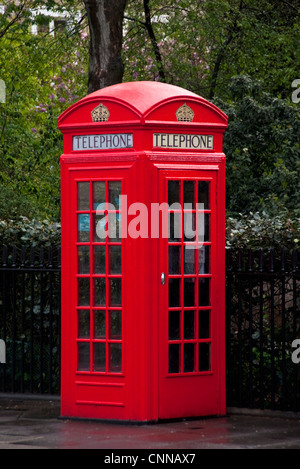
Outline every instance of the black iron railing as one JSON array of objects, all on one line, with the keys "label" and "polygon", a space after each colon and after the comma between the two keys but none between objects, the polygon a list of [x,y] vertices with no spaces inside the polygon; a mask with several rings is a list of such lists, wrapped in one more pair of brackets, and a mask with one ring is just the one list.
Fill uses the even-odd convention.
[{"label": "black iron railing", "polygon": [[0,392],[37,393],[58,394],[60,389],[60,255],[60,247],[33,247],[29,249],[3,246],[0,250],[1,254],[0,275],[0,338],[6,341],[6,364],[0,364]]},{"label": "black iron railing", "polygon": [[[300,363],[294,363],[292,359],[293,350],[292,345],[295,339],[300,339],[300,291],[299,256],[297,251],[289,252],[284,249],[279,253],[274,251],[228,250],[226,260],[227,402],[228,406],[279,410],[300,411]],[[0,339],[6,340],[7,364],[0,364],[0,392],[59,394],[60,390],[60,247],[8,248],[4,246],[0,250]]]},{"label": "black iron railing", "polygon": [[300,364],[293,362],[293,349],[292,345],[295,339],[300,338],[300,285],[298,251],[288,252],[285,248],[278,253],[273,250],[263,251],[228,251],[226,265],[226,290],[227,298],[226,303],[227,329],[227,397],[229,406],[279,410],[300,411]]}]

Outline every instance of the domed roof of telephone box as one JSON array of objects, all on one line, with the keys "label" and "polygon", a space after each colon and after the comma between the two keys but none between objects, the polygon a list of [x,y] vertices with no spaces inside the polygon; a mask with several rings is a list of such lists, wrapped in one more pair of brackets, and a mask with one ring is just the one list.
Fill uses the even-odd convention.
[{"label": "domed roof of telephone box", "polygon": [[95,126],[122,123],[138,123],[143,124],[153,122],[165,122],[189,125],[194,124],[206,124],[219,126],[223,129],[227,128],[227,116],[217,107],[205,99],[192,92],[180,87],[159,82],[149,81],[138,81],[117,84],[97,91],[88,95],[67,109],[58,119],[61,131],[77,125],[82,126],[90,125]]}]

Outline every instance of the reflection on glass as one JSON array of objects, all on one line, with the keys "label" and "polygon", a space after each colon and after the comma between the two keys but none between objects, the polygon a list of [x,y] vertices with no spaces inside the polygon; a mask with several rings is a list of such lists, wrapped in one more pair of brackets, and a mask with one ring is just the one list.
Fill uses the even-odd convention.
[{"label": "reflection on glass", "polygon": [[194,372],[195,370],[195,344],[187,343],[185,344],[184,345],[184,372]]},{"label": "reflection on glass", "polygon": [[121,185],[121,181],[110,181],[109,184],[109,203],[113,205],[115,210],[119,210],[120,208]]},{"label": "reflection on glass", "polygon": [[184,252],[184,273],[187,274],[194,274],[195,272],[195,253],[196,251],[195,246],[191,245],[185,245]]},{"label": "reflection on glass", "polygon": [[211,367],[210,352],[210,347],[211,347],[210,343],[200,343],[199,346],[199,371],[210,371]]},{"label": "reflection on glass", "polygon": [[109,372],[118,373],[122,373],[122,344],[110,344],[109,347],[110,351],[110,355]]},{"label": "reflection on glass", "polygon": [[105,187],[105,183],[104,181],[100,181],[98,182],[93,182],[93,209],[98,211],[105,210],[106,192]]},{"label": "reflection on glass", "polygon": [[79,214],[78,217],[78,241],[81,242],[90,242],[90,215],[88,214]]},{"label": "reflection on glass", "polygon": [[86,211],[90,210],[90,183],[88,182],[78,182],[78,196],[77,207],[79,211]]},{"label": "reflection on glass", "polygon": [[88,246],[79,246],[78,249],[78,273],[81,274],[89,274],[90,272],[90,247]]},{"label": "reflection on glass", "polygon": [[195,279],[193,278],[185,278],[184,281],[184,306],[188,307],[191,306],[195,306]]},{"label": "reflection on glass", "polygon": [[93,287],[94,291],[93,292],[94,306],[105,306],[106,304],[106,283],[105,278],[95,278],[93,281]]},{"label": "reflection on glass", "polygon": [[172,274],[175,275],[180,273],[180,246],[169,246],[169,274],[172,275]]},{"label": "reflection on glass", "polygon": [[110,246],[109,249],[109,273],[112,274],[121,274],[122,272],[122,247],[120,246]]},{"label": "reflection on glass", "polygon": [[180,364],[180,357],[179,359],[180,345],[178,344],[172,344],[170,345],[169,346],[169,373],[179,373],[180,369],[179,370]]},{"label": "reflection on glass", "polygon": [[174,203],[180,203],[180,182],[178,181],[169,181],[168,184],[168,202],[169,206],[173,204]]},{"label": "reflection on glass", "polygon": [[106,314],[105,310],[95,310],[94,313],[94,338],[97,339],[105,339],[106,337]]},{"label": "reflection on glass", "polygon": [[199,248],[198,252],[199,270],[199,274],[209,274],[210,272],[210,247],[208,246],[203,246]]},{"label": "reflection on glass", "polygon": [[180,306],[180,280],[178,279],[169,279],[169,306],[172,307],[176,307]]},{"label": "reflection on glass", "polygon": [[106,372],[106,345],[107,344],[99,342],[101,343],[94,343],[93,360],[93,371],[96,372]]},{"label": "reflection on glass", "polygon": [[78,338],[89,338],[90,336],[90,311],[88,310],[79,310],[78,313]]},{"label": "reflection on glass", "polygon": [[109,280],[110,284],[110,300],[109,305],[112,306],[121,306],[122,304],[122,279],[120,278],[113,278]]},{"label": "reflection on glass", "polygon": [[210,182],[208,181],[199,181],[198,184],[198,203],[200,204],[204,204],[204,210],[209,210],[210,208]]},{"label": "reflection on glass", "polygon": [[93,269],[95,274],[105,274],[106,272],[106,246],[102,245],[100,246],[94,246],[93,250],[94,254],[94,262]]},{"label": "reflection on glass", "polygon": [[87,343],[78,343],[78,368],[77,366],[78,371],[90,371],[90,346],[89,342]]},{"label": "reflection on glass", "polygon": [[88,278],[78,278],[78,305],[81,306],[89,306],[90,304],[90,279]]},{"label": "reflection on glass", "polygon": [[109,337],[111,339],[117,340],[121,340],[122,336],[122,311],[110,311],[109,314],[109,322],[110,326]]},{"label": "reflection on glass", "polygon": [[169,314],[169,340],[179,340],[180,338],[180,311],[170,311]]}]

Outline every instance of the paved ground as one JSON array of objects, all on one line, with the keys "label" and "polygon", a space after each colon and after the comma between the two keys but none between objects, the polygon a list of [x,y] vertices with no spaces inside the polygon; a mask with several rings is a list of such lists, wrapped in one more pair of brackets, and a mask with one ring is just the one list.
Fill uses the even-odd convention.
[{"label": "paved ground", "polygon": [[[162,450],[166,451],[177,450],[182,454],[181,450],[212,449],[300,449],[300,425],[299,416],[291,415],[289,419],[286,415],[277,416],[251,415],[238,415],[232,412],[226,418],[214,418],[175,422],[162,423],[155,425],[124,425],[87,421],[59,420],[59,401],[37,401],[17,399],[11,400],[0,398],[0,449],[105,449],[108,457],[117,455],[110,450],[124,450],[124,454],[129,454],[127,450]],[[154,459],[153,452],[143,454],[151,454]]]}]

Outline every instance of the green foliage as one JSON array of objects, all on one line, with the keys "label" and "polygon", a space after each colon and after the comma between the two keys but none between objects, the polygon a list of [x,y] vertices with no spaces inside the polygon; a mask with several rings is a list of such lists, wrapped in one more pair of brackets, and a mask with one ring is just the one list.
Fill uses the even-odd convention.
[{"label": "green foliage", "polygon": [[260,82],[252,80],[244,75],[233,79],[229,87],[230,97],[227,101],[216,99],[215,103],[220,106],[229,117],[229,127],[224,138],[224,150],[227,157],[227,211],[235,216],[241,213],[246,214],[250,211],[264,211],[273,216],[284,213],[289,217],[298,217],[300,213],[300,140],[298,131],[300,123],[300,108],[284,100],[275,97],[263,91]]}]

